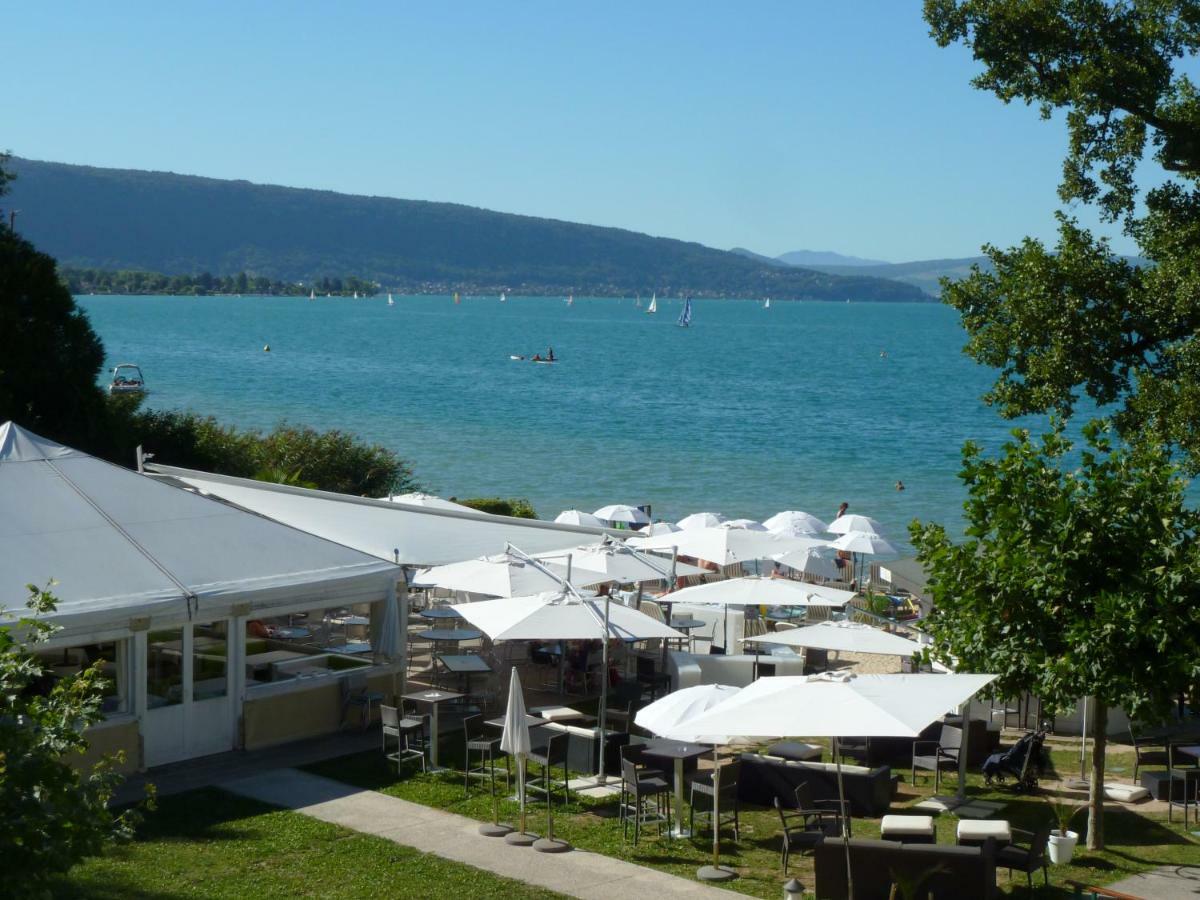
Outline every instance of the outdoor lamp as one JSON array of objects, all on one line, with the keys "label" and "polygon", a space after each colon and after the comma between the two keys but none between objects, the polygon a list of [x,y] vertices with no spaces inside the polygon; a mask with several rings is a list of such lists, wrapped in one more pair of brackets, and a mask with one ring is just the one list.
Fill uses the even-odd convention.
[{"label": "outdoor lamp", "polygon": [[803,895],[804,889],[802,885],[795,877],[784,884],[783,894],[784,900],[803,900]]}]

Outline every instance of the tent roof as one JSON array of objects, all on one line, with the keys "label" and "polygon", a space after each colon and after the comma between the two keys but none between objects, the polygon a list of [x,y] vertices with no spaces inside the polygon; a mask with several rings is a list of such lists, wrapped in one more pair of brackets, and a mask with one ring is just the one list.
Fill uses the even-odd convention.
[{"label": "tent roof", "polygon": [[438,509],[382,499],[372,499],[227,476],[149,463],[146,471],[175,480],[268,517],[389,561],[394,559],[405,564],[432,566],[503,553],[509,543],[531,554],[595,540],[608,532],[601,528],[566,525],[537,520],[494,515],[473,510]]},{"label": "tent roof", "polygon": [[10,422],[0,425],[0,602],[11,611],[26,593],[25,584],[55,582],[52,591],[59,600],[55,621],[73,626],[127,624],[129,616],[186,610],[192,602],[200,613],[216,613],[234,602],[275,603],[316,590],[338,603],[382,592],[397,575],[395,567],[343,546],[158,481],[41,438]]}]

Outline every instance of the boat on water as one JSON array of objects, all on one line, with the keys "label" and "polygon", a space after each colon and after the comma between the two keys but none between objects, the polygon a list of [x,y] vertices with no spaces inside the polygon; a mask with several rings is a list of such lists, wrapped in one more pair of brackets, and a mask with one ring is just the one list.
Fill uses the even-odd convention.
[{"label": "boat on water", "polygon": [[314,302],[315,298],[315,292],[314,290],[310,290],[310,295],[309,300]]},{"label": "boat on water", "polygon": [[567,306],[572,306],[574,301],[573,294],[569,294],[565,302]]},{"label": "boat on water", "polygon": [[645,311],[646,314],[652,314],[657,312],[657,305],[656,294],[652,294],[652,298],[649,305]]},{"label": "boat on water", "polygon": [[387,304],[389,306],[394,306],[395,304],[393,297],[391,293],[388,293]]},{"label": "boat on water", "polygon": [[112,371],[112,378],[108,389],[110,394],[141,394],[147,392],[143,375],[138,365],[130,363],[120,363]]},{"label": "boat on water", "polygon": [[453,301],[456,305],[460,304],[460,297],[458,292],[455,292],[453,296]]},{"label": "boat on water", "polygon": [[357,291],[354,291],[353,295],[353,299],[357,300],[358,298],[359,300],[359,295]]},{"label": "boat on water", "polygon": [[685,298],[683,308],[677,321],[677,325],[685,328],[690,326],[692,319],[692,302],[690,297]]},{"label": "boat on water", "polygon": [[765,300],[763,308],[766,309],[770,309],[771,305],[771,301],[769,297],[765,299]]},{"label": "boat on water", "polygon": [[640,294],[638,294],[635,301],[635,308],[641,309],[642,305],[641,303]]},{"label": "boat on water", "polygon": [[499,302],[504,303],[507,301],[506,293],[502,291],[499,298]]}]

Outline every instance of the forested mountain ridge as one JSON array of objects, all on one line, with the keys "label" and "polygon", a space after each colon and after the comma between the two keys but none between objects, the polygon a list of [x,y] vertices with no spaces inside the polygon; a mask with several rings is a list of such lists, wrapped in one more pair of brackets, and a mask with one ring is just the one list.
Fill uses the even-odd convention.
[{"label": "forested mountain ridge", "polygon": [[19,210],[17,230],[69,267],[111,270],[145,270],[167,274],[227,276],[243,272],[274,280],[311,282],[324,277],[350,275],[379,282],[383,289],[412,292],[497,291],[536,294],[630,295],[644,293],[840,300],[912,301],[930,299],[918,289],[896,281],[772,266],[695,243],[652,237],[625,230],[502,213],[454,204],[359,196],[156,172],[96,168],[13,158],[16,175],[8,205]]}]

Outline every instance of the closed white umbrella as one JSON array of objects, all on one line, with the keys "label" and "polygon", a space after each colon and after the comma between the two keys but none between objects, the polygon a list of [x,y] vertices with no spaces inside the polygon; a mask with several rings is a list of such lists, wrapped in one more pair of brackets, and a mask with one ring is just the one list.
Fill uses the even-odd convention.
[{"label": "closed white umbrella", "polygon": [[518,796],[520,807],[519,830],[505,838],[511,843],[530,845],[535,837],[526,833],[526,801],[525,780],[526,760],[533,747],[528,725],[526,707],[518,669],[514,666],[511,671],[507,705],[500,745],[500,750],[516,758],[518,779]]},{"label": "closed white umbrella", "polygon": [[719,527],[730,529],[737,529],[760,532],[767,532],[768,530],[765,525],[755,520],[745,518],[741,518],[727,521],[720,523]]},{"label": "closed white umbrella", "polygon": [[717,527],[725,521],[725,517],[719,513],[705,512],[689,514],[677,522],[678,527],[682,530],[688,530]]},{"label": "closed white umbrella", "polygon": [[642,538],[632,538],[627,542],[638,549],[646,551],[668,552],[675,551],[682,556],[709,561],[720,566],[768,558],[774,555],[800,548],[791,539],[780,537],[769,533],[717,527],[698,529],[685,529],[675,533]]},{"label": "closed white umbrella", "polygon": [[816,535],[828,532],[829,526],[824,521],[806,512],[793,510],[787,510],[778,513],[763,521],[763,525],[770,531],[792,536],[805,535]]},{"label": "closed white umbrella", "polygon": [[603,527],[605,523],[595,515],[575,509],[562,511],[554,520],[555,523],[579,526],[599,527]]},{"label": "closed white umbrella", "polygon": [[[549,573],[509,553],[428,568],[417,573],[413,583],[423,586],[432,586],[496,597],[526,596],[559,588],[567,570],[565,565],[546,563],[544,567]],[[573,575],[589,576],[602,574],[573,571]]]},{"label": "closed white umbrella", "polygon": [[871,517],[854,514],[846,514],[832,521],[828,527],[829,532],[835,534],[844,534],[848,532],[861,532],[881,535],[883,530],[879,522]]},{"label": "closed white umbrella", "polygon": [[877,533],[851,531],[843,534],[832,542],[831,546],[836,549],[865,554],[883,554],[898,553],[897,548]]},{"label": "closed white umbrella", "polygon": [[619,504],[613,504],[601,508],[594,511],[593,515],[605,522],[616,524],[642,525],[649,524],[650,520],[646,513],[636,507]]},{"label": "closed white umbrella", "polygon": [[[835,561],[825,555],[816,546],[779,555],[774,558],[776,562],[804,575],[836,580],[839,574]],[[828,543],[822,542],[822,546],[828,547]]]},{"label": "closed white umbrella", "polygon": [[[758,679],[731,698],[679,725],[680,729],[698,734],[737,734],[749,738],[788,737],[832,737],[838,770],[839,797],[845,807],[838,737],[862,735],[915,737],[934,720],[967,701],[997,676],[985,674],[861,675],[827,673],[813,676],[779,676]],[[842,816],[850,894],[853,898],[847,823]]]},{"label": "closed white umbrella", "polygon": [[[393,583],[388,590],[383,605],[382,622],[377,634],[372,635],[372,648],[376,663],[393,662],[399,657],[401,644],[400,633],[400,613],[396,587]],[[404,600],[407,602],[407,592]]]},{"label": "closed white umbrella", "polygon": [[823,622],[791,630],[758,636],[751,639],[761,644],[900,656],[909,657],[923,649],[918,643],[863,623],[851,622]]},{"label": "closed white umbrella", "polygon": [[697,735],[691,732],[680,731],[680,724],[739,694],[739,688],[716,684],[709,684],[686,688],[670,693],[640,710],[635,717],[635,724],[644,729],[665,738],[687,742],[712,744],[714,765],[712,822],[713,826],[713,861],[711,866],[700,867],[696,875],[703,880],[714,881],[728,880],[736,875],[732,870],[720,866],[719,846],[720,798],[720,767],[717,752],[718,746],[732,743],[738,740],[728,735]]}]

